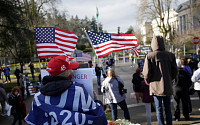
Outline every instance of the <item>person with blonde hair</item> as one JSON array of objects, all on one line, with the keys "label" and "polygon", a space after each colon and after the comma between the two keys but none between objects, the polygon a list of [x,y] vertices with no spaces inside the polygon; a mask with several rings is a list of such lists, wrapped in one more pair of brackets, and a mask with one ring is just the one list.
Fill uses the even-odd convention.
[{"label": "person with blonde hair", "polygon": [[125,94],[120,94],[119,89],[119,83],[117,82],[121,82],[123,85],[124,83],[120,78],[120,77],[116,75],[115,71],[111,68],[110,68],[107,73],[107,77],[106,78],[103,82],[101,87],[101,91],[105,94],[104,98],[105,102],[105,104],[110,104],[112,114],[112,118],[113,120],[117,120],[117,106],[118,104],[123,111],[124,111],[124,115],[125,119],[130,121],[130,117],[126,102],[125,100],[126,98]]}]

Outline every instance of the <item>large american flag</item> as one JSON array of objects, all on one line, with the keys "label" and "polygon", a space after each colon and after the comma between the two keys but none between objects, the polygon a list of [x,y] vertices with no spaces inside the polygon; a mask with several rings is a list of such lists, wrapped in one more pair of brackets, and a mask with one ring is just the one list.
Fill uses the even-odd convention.
[{"label": "large american flag", "polygon": [[60,29],[52,27],[35,27],[36,44],[37,48],[38,56],[40,58],[45,58],[54,57],[60,55],[64,55],[71,56],[76,47],[77,40],[78,38],[76,34],[72,32],[67,31]]},{"label": "large american flag", "polygon": [[123,34],[99,33],[94,32],[86,31],[86,33],[89,39],[92,44],[94,51],[95,49],[96,54],[98,57],[99,58],[103,57],[113,52],[119,51],[126,50],[133,48],[137,46],[137,41],[136,37],[132,34]]}]

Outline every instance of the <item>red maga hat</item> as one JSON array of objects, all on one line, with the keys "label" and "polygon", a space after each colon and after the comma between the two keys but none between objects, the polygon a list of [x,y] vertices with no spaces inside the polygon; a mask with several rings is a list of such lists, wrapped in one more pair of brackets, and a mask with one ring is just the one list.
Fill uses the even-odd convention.
[{"label": "red maga hat", "polygon": [[140,68],[136,69],[136,73],[140,73],[142,71],[139,69]]},{"label": "red maga hat", "polygon": [[63,72],[68,69],[75,69],[79,67],[79,64],[76,62],[71,63],[69,62],[69,58],[67,56],[63,55],[59,56],[57,56],[53,58],[48,62],[48,67],[47,65],[46,71],[48,71],[52,77],[53,76],[54,76],[59,74]]}]

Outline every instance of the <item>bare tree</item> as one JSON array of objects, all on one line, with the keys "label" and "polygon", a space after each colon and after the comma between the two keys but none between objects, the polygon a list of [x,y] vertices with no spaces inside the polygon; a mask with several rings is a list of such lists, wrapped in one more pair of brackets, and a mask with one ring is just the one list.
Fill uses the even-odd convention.
[{"label": "bare tree", "polygon": [[172,2],[176,3],[178,1],[174,0],[140,0],[140,4],[138,10],[139,17],[138,15],[139,21],[150,21],[155,20],[159,29],[160,33],[162,33],[165,40],[166,40],[167,36],[169,36],[170,41],[173,41],[173,32],[171,24],[169,22],[170,16],[170,12],[172,4]]}]

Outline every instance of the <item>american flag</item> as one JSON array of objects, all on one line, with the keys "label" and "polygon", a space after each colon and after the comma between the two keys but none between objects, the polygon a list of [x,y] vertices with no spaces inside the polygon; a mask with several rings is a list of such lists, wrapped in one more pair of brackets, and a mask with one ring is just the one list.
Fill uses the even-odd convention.
[{"label": "american flag", "polygon": [[139,55],[140,49],[140,45],[135,46],[137,47],[131,48],[137,57]]},{"label": "american flag", "polygon": [[94,51],[95,49],[96,54],[98,57],[99,58],[103,57],[113,52],[125,50],[127,50],[137,46],[137,41],[136,37],[132,34],[120,34],[102,33],[98,33],[87,31],[86,32],[86,33],[89,39],[92,44]]},{"label": "american flag", "polygon": [[67,31],[60,29],[52,27],[35,27],[36,44],[37,48],[38,56],[41,60],[41,58],[45,58],[54,57],[60,55],[64,55],[71,56],[76,47],[77,40],[78,38],[76,34],[72,32]]},{"label": "american flag", "polygon": [[82,53],[80,57],[76,57],[76,61],[80,61],[87,62],[90,60],[91,60],[91,55],[86,53]]}]

